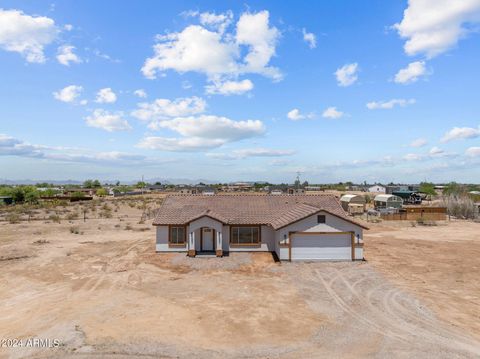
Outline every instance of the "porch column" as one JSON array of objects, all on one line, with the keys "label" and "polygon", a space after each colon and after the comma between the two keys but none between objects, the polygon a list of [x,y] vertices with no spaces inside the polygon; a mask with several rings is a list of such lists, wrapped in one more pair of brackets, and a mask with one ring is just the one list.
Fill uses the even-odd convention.
[{"label": "porch column", "polygon": [[217,257],[221,257],[223,256],[222,243],[222,232],[220,231],[216,231],[216,255]]},{"label": "porch column", "polygon": [[196,255],[195,246],[195,232],[193,231],[189,233],[188,244],[188,256],[193,257]]}]

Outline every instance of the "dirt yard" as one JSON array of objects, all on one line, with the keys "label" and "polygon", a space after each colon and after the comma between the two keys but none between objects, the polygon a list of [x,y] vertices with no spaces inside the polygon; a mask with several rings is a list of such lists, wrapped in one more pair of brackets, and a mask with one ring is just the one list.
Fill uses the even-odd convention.
[{"label": "dirt yard", "polygon": [[[125,358],[134,356],[176,358],[236,358],[240,357],[297,358],[327,357],[338,358],[384,357],[407,358],[472,358],[480,356],[479,285],[480,224],[456,222],[434,227],[412,227],[408,225],[375,224],[365,240],[367,262],[323,263],[275,263],[269,253],[234,253],[224,258],[188,258],[181,254],[155,254],[154,249],[154,232],[149,221],[139,223],[143,208],[120,202],[112,205],[112,215],[97,219],[48,220],[16,223],[0,222],[0,339],[22,339],[24,344],[28,338],[60,339],[60,347],[43,349],[22,347],[0,348],[0,357],[12,358],[77,357]],[[105,205],[99,202],[98,211]]]}]

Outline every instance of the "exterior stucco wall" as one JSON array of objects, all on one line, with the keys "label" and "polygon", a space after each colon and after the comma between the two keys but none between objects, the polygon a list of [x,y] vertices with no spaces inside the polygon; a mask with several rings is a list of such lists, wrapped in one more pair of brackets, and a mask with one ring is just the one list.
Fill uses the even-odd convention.
[{"label": "exterior stucco wall", "polygon": [[186,246],[184,247],[179,247],[169,248],[168,242],[168,238],[169,232],[168,234],[169,227],[167,226],[156,226],[156,251],[159,252],[186,252],[187,250]]},{"label": "exterior stucco wall", "polygon": [[[281,260],[288,260],[288,248],[280,248],[278,244],[279,242],[288,237],[289,232],[304,231],[317,225],[317,214],[315,214],[300,221],[289,225],[276,231],[275,236],[275,246],[277,254]],[[363,239],[363,229],[359,226],[332,215],[326,212],[321,211],[318,214],[322,214],[326,216],[326,224],[329,226],[339,230],[347,232],[354,231],[355,235],[360,237],[359,238],[361,242]]]},{"label": "exterior stucco wall", "polygon": [[234,246],[230,246],[230,226],[224,226],[223,231],[223,250],[226,251],[238,252],[245,251],[249,252],[258,251],[267,251],[271,252],[275,251],[275,231],[271,227],[262,225],[261,228],[261,246],[244,246],[238,247]]}]

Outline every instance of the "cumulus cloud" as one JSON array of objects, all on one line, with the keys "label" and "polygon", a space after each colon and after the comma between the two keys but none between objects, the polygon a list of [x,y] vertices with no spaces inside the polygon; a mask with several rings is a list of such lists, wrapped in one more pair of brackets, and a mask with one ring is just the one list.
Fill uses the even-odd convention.
[{"label": "cumulus cloud", "polygon": [[417,148],[425,146],[428,143],[426,139],[422,138],[418,138],[414,140],[408,145],[411,147]]},{"label": "cumulus cloud", "polygon": [[450,130],[451,131],[446,132],[444,136],[442,137],[441,142],[448,142],[454,140],[466,139],[470,139],[480,137],[480,127],[478,128],[462,127],[455,127]]},{"label": "cumulus cloud", "polygon": [[336,70],[335,75],[339,86],[345,87],[349,86],[353,84],[357,81],[358,77],[357,73],[358,69],[358,63],[350,63],[352,64],[347,64]]},{"label": "cumulus cloud", "polygon": [[164,99],[157,99],[150,103],[138,103],[138,109],[134,110],[131,114],[138,119],[144,121],[153,121],[176,117],[183,117],[203,113],[207,106],[206,102],[201,98],[195,96],[188,98],[179,98],[174,100]]},{"label": "cumulus cloud", "polygon": [[309,32],[308,33],[304,27],[302,30],[303,38],[303,40],[307,43],[310,49],[312,49],[316,48],[316,38],[315,34]]},{"label": "cumulus cloud", "polygon": [[44,53],[44,47],[55,40],[59,31],[55,25],[54,20],[50,18],[42,16],[33,16],[27,15],[18,10],[6,10],[0,9],[0,48],[6,51],[15,52],[19,53],[25,58],[27,62],[36,63],[44,63],[46,59]]},{"label": "cumulus cloud", "polygon": [[141,89],[138,89],[134,91],[134,95],[140,98],[146,98],[147,96],[147,94],[145,90]]},{"label": "cumulus cloud", "polygon": [[341,118],[344,114],[344,113],[336,109],[336,107],[329,107],[322,113],[322,117],[332,119],[337,119]]},{"label": "cumulus cloud", "polygon": [[109,132],[130,130],[132,129],[128,122],[123,117],[123,112],[118,112],[114,113],[101,109],[95,109],[91,115],[86,117],[85,119],[87,126],[91,127],[98,128],[105,130]]},{"label": "cumulus cloud", "polygon": [[201,25],[190,25],[181,31],[157,36],[157,42],[153,47],[154,55],[146,60],[141,70],[145,77],[153,79],[159,74],[170,69],[180,73],[191,72],[204,73],[209,81],[222,81],[231,80],[242,74],[251,73],[259,74],[279,81],[282,77],[281,72],[276,68],[269,65],[271,59],[275,54],[276,45],[281,33],[274,27],[269,25],[269,14],[267,10],[256,13],[243,13],[236,24],[236,32],[223,32],[226,26],[214,25],[216,24],[227,24],[231,16],[206,13],[200,16]]},{"label": "cumulus cloud", "polygon": [[407,84],[415,82],[422,76],[426,75],[427,70],[424,61],[417,61],[411,63],[405,68],[399,70],[395,76],[394,82],[402,84]]},{"label": "cumulus cloud", "polygon": [[371,110],[380,109],[391,109],[395,107],[396,106],[404,107],[408,105],[414,104],[416,102],[415,99],[391,99],[393,100],[385,101],[376,101],[370,102],[366,104],[366,107]]},{"label": "cumulus cloud", "polygon": [[111,88],[103,88],[98,91],[97,94],[95,102],[100,103],[112,103],[116,102],[117,98],[116,94],[113,92]]},{"label": "cumulus cloud", "polygon": [[166,128],[176,132],[186,137],[196,137],[216,139],[221,139],[226,143],[260,135],[265,132],[265,127],[261,121],[257,120],[234,121],[225,117],[210,115],[201,115],[197,117],[190,117],[176,118],[172,120],[162,121],[157,125],[161,128]]},{"label": "cumulus cloud", "polygon": [[223,82],[219,81],[215,81],[210,85],[205,86],[206,91],[208,94],[212,94],[233,95],[233,94],[238,95],[243,94],[252,90],[255,85],[248,79],[240,81],[225,81]]},{"label": "cumulus cloud", "polygon": [[207,153],[207,156],[218,159],[228,159],[226,160],[242,159],[252,157],[281,157],[294,155],[295,151],[291,150],[279,150],[263,148],[253,148],[251,149],[246,149],[236,150],[231,153]]},{"label": "cumulus cloud", "polygon": [[70,45],[65,45],[58,48],[57,56],[56,57],[58,62],[63,65],[68,66],[72,63],[80,63],[83,61],[74,53],[75,47]]},{"label": "cumulus cloud", "polygon": [[287,118],[288,118],[293,121],[297,121],[305,119],[311,119],[315,117],[316,116],[312,113],[306,114],[302,114],[299,109],[295,108],[296,109],[293,109],[287,113]]},{"label": "cumulus cloud", "polygon": [[466,155],[470,157],[480,157],[480,147],[469,147],[465,152]]},{"label": "cumulus cloud", "polygon": [[72,103],[76,101],[76,100],[80,95],[83,90],[83,87],[81,86],[74,85],[70,85],[58,91],[54,92],[53,93],[54,98],[60,101],[68,103]]},{"label": "cumulus cloud", "polygon": [[431,58],[444,52],[456,45],[459,40],[473,30],[472,25],[480,23],[480,1],[476,0],[453,1],[449,0],[409,0],[407,9],[405,9],[403,18],[401,22],[394,25],[400,36],[406,39],[404,47],[406,54],[411,55],[424,54],[428,57]]},{"label": "cumulus cloud", "polygon": [[140,147],[170,151],[193,151],[219,147],[227,143],[262,135],[265,131],[265,126],[261,121],[257,120],[234,121],[229,118],[211,115],[202,115],[198,116],[182,117],[156,122],[150,127],[153,129],[168,129],[177,133],[184,137],[182,138],[148,137],[140,142]]}]

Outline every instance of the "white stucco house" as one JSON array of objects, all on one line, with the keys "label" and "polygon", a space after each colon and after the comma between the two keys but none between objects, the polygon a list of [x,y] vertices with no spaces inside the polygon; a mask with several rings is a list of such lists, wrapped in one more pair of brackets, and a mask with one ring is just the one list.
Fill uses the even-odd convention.
[{"label": "white stucco house", "polygon": [[192,257],[206,253],[214,253],[220,257],[229,252],[247,251],[252,252],[260,251],[273,252],[281,260],[363,260],[363,230],[368,229],[363,224],[348,217],[335,196],[329,195],[257,195],[241,194],[208,196],[196,195],[171,195],[166,198],[159,209],[153,223],[156,228],[156,252],[184,252]]},{"label": "white stucco house", "polygon": [[385,187],[381,185],[376,184],[368,188],[368,192],[372,193],[385,194],[386,192],[386,187]]}]

